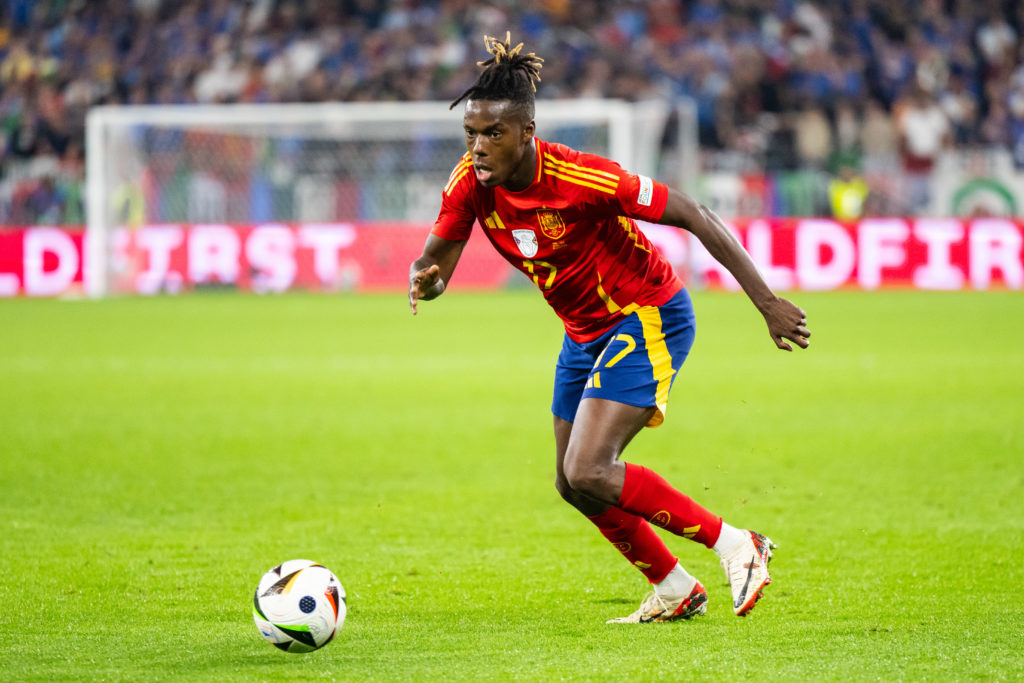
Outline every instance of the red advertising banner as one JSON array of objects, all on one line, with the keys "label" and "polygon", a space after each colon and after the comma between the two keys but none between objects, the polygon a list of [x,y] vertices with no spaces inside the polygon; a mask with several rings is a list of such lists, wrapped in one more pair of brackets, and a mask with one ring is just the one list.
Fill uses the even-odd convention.
[{"label": "red advertising banner", "polygon": [[10,297],[22,294],[33,296],[54,296],[63,294],[76,287],[80,287],[83,276],[83,244],[84,230],[47,227],[7,230],[0,226],[0,297]]},{"label": "red advertising banner", "polygon": [[[802,219],[750,220],[730,226],[742,242],[773,289],[826,290],[847,287],[870,289],[895,286],[928,289],[995,288],[1021,289],[1024,284],[1024,223],[1000,218],[961,219],[937,219],[871,218],[848,224],[826,219]],[[735,281],[706,251],[691,234],[663,226],[644,226],[645,232],[680,272],[696,277],[709,286],[738,287]]]},{"label": "red advertising banner", "polygon": [[[300,289],[319,291],[400,291],[406,287],[409,264],[418,256],[431,226],[418,224],[330,223],[306,224],[221,225],[217,224],[157,225],[113,232],[109,270],[113,291],[145,294],[207,288],[235,288],[263,293]],[[775,290],[826,290],[840,288],[912,287],[922,289],[1021,289],[1024,285],[1024,222],[996,218],[942,219],[871,218],[850,225],[826,219],[749,220],[730,225]],[[54,296],[80,290],[83,276],[83,229],[32,227],[0,231],[0,296]],[[643,225],[643,230],[687,281],[730,289],[738,285],[690,233],[665,226]],[[474,235],[463,254],[452,284],[456,288],[491,289],[524,282],[481,235]]]},{"label": "red advertising banner", "polygon": [[[352,291],[401,290],[407,286],[409,264],[420,256],[430,225],[333,223],[323,224],[236,226],[207,224],[186,226],[172,225],[152,226],[131,232],[118,232],[114,260],[114,290],[149,294],[193,288],[235,287],[256,292],[280,292],[295,288],[317,291]],[[509,279],[507,265],[485,240],[473,240],[464,253],[464,258],[484,266],[465,269],[475,275],[468,283],[477,288],[498,288]]]}]

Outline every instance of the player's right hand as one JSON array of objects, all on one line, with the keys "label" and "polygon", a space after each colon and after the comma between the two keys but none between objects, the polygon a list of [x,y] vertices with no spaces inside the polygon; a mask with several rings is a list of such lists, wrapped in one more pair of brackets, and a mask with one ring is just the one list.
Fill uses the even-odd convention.
[{"label": "player's right hand", "polygon": [[417,315],[417,304],[418,300],[424,297],[427,293],[440,279],[440,267],[436,264],[426,268],[415,272],[410,275],[409,304],[413,314]]}]

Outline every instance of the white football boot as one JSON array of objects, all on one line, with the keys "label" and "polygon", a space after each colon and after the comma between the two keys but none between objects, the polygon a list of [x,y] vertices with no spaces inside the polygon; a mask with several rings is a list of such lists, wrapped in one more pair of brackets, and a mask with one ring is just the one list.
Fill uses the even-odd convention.
[{"label": "white football boot", "polygon": [[734,612],[738,616],[745,616],[762,596],[764,587],[771,583],[768,566],[772,556],[772,549],[776,547],[772,541],[763,535],[752,531],[744,531],[749,537],[721,556],[721,565],[729,580],[732,591]]},{"label": "white football boot", "polygon": [[638,610],[628,616],[609,620],[607,623],[640,623],[667,622],[682,619],[689,619],[695,616],[702,615],[706,613],[707,592],[698,580],[688,595],[673,599],[664,599],[655,592],[645,598]]}]

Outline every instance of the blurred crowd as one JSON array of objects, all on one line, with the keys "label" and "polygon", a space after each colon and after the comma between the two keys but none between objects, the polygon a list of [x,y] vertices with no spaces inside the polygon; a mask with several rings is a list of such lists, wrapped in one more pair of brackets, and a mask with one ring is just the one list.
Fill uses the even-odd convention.
[{"label": "blurred crowd", "polygon": [[501,34],[506,29],[544,59],[540,98],[615,97],[631,100],[689,98],[696,103],[700,144],[710,160],[765,172],[812,168],[833,178],[833,210],[839,215],[845,203],[861,212],[870,190],[863,179],[897,167],[908,180],[902,212],[912,212],[927,204],[927,177],[940,154],[951,145],[1005,147],[1024,168],[1024,3],[1017,0],[613,0],[490,0],[0,0],[0,224],[83,223],[84,115],[95,104],[226,102],[287,102],[454,99],[477,77],[483,34]]}]

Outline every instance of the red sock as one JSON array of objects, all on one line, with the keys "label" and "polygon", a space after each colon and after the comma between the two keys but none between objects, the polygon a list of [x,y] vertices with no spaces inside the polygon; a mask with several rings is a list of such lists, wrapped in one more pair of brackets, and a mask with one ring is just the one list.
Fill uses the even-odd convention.
[{"label": "red sock", "polygon": [[605,512],[587,518],[595,524],[603,535],[635,566],[644,574],[652,584],[663,580],[675,566],[678,560],[669,550],[657,533],[641,518],[615,507],[609,507]]},{"label": "red sock", "polygon": [[650,469],[626,462],[625,480],[618,506],[628,512],[646,519],[653,525],[661,527],[677,535],[689,538],[711,548],[717,540],[721,530],[722,520],[691,499],[674,488],[662,477]]}]

